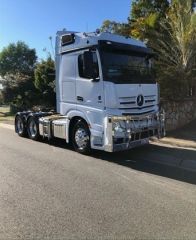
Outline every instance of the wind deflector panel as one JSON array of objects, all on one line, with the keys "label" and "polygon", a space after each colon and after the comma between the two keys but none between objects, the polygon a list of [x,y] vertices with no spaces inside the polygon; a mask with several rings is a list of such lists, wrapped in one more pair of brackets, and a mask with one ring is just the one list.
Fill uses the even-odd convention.
[{"label": "wind deflector panel", "polygon": [[144,55],[144,56],[148,55],[153,57],[155,54],[151,49],[144,47],[129,44],[125,44],[109,41],[103,40],[99,40],[99,47],[104,50],[113,51],[124,51],[131,52],[135,54]]}]

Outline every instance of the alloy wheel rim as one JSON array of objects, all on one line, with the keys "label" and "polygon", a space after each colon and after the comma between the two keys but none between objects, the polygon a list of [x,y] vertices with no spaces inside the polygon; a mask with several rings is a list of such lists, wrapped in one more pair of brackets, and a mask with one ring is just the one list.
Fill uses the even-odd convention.
[{"label": "alloy wheel rim", "polygon": [[24,126],[23,123],[21,119],[17,119],[17,131],[20,135],[23,131]]},{"label": "alloy wheel rim", "polygon": [[75,133],[75,141],[77,145],[79,148],[80,149],[84,149],[87,145],[89,140],[89,136],[86,130],[82,128],[78,128]]},{"label": "alloy wheel rim", "polygon": [[35,137],[37,133],[37,127],[35,121],[31,121],[29,125],[29,126],[30,135],[33,137]]}]

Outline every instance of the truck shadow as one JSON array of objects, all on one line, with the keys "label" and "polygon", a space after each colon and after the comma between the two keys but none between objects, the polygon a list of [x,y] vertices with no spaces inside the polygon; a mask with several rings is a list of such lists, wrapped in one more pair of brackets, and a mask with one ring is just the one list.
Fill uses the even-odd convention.
[{"label": "truck shadow", "polygon": [[136,170],[169,178],[189,183],[196,184],[196,150],[191,150],[175,148],[169,148],[169,147],[153,145],[149,144],[149,145],[144,146],[130,150],[125,152],[111,153],[101,152],[96,151],[93,155],[93,157],[117,164],[126,167]]},{"label": "truck shadow", "polygon": [[[93,151],[90,157],[100,160],[106,161],[139,171],[161,176],[185,182],[193,184],[196,184],[196,150],[181,149],[173,147],[172,148],[168,147],[149,144],[150,145],[143,146],[129,150],[129,151],[111,153],[100,151]],[[65,148],[68,150],[73,151],[72,147],[61,140],[55,139],[50,142],[51,145],[61,148]]]}]

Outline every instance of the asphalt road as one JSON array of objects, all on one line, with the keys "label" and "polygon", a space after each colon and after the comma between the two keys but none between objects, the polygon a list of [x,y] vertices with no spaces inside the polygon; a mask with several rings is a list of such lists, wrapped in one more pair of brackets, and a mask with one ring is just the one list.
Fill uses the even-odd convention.
[{"label": "asphalt road", "polygon": [[169,158],[177,161],[187,157],[196,158],[196,152],[189,150],[175,149],[151,145],[138,148],[127,152],[114,154],[95,152],[93,157],[83,156],[73,151],[61,141],[56,141],[49,144],[45,142],[34,142],[28,139],[20,138],[11,130],[0,127],[0,239],[6,240],[15,239],[119,239],[196,239],[196,173],[177,167],[160,164],[156,159],[161,159],[167,162]]}]

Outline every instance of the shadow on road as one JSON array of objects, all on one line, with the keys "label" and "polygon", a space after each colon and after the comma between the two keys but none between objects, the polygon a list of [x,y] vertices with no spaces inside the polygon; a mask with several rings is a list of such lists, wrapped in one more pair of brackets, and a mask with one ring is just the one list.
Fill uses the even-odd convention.
[{"label": "shadow on road", "polygon": [[[189,170],[183,168],[183,163],[189,160],[191,160],[196,163],[196,151],[176,148],[169,148],[169,147],[153,145],[149,144],[150,145],[143,146],[123,152],[109,153],[101,151],[93,151],[91,156],[97,159],[110,162],[116,164],[129,168],[144,172],[161,176],[193,184],[196,184],[196,170],[194,173],[191,169]],[[72,151],[72,149],[69,145],[65,145],[65,142],[57,139],[50,141],[51,145],[62,148],[65,148]]]},{"label": "shadow on road", "polygon": [[192,159],[196,160],[196,151],[190,150],[181,149],[164,147],[162,146],[149,145],[137,148],[125,152],[113,153],[112,154],[104,152],[95,152],[94,157],[117,164],[133,169],[144,172],[161,176],[173,179],[190,183],[196,184],[196,172],[189,170],[183,168],[182,163],[187,160]]}]

